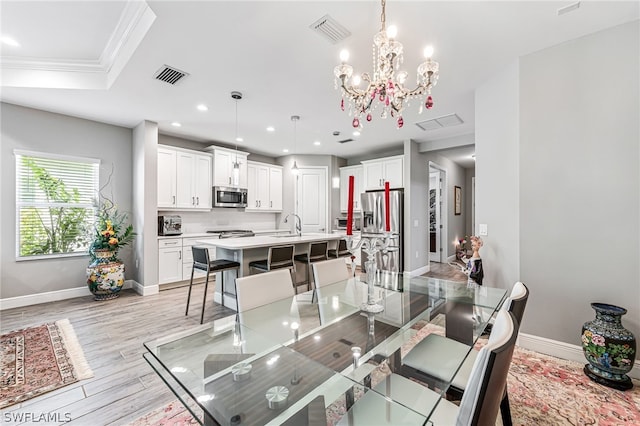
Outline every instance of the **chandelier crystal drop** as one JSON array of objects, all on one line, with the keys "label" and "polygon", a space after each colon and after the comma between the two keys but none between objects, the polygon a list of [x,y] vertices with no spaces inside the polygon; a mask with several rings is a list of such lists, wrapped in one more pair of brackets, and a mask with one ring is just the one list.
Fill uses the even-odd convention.
[{"label": "chandelier crystal drop", "polygon": [[[381,31],[374,36],[373,55],[373,74],[353,75],[353,67],[347,63],[349,56],[348,51],[344,50],[340,53],[341,64],[334,68],[334,72],[336,87],[341,87],[342,97],[340,104],[341,110],[345,111],[345,104],[348,104],[349,114],[353,114],[352,127],[361,129],[363,121],[361,116],[368,122],[372,122],[372,112],[380,106],[382,110],[379,114],[381,118],[386,118],[389,114],[393,117],[397,117],[397,127],[401,128],[405,124],[402,115],[405,103],[412,99],[418,99],[420,106],[419,112],[422,113],[422,105],[429,110],[435,105],[430,91],[437,83],[439,75],[439,64],[431,58],[433,54],[433,48],[429,46],[424,49],[425,61],[417,67],[417,86],[413,89],[408,89],[405,85],[408,75],[405,71],[396,72],[403,61],[403,45],[395,39],[397,32],[396,26],[386,27],[385,7],[387,1],[381,0],[382,9],[381,18]],[[367,85],[364,89],[360,87],[362,81]]]}]

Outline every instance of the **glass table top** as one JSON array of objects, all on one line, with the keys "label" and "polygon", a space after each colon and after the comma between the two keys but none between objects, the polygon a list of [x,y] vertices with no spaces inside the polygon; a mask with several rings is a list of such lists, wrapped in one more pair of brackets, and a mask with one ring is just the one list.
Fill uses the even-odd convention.
[{"label": "glass table top", "polygon": [[440,394],[446,390],[447,384],[443,384],[430,405],[417,407],[403,405],[386,396],[381,383],[402,366],[402,357],[420,335],[420,330],[429,325],[431,332],[438,332],[465,344],[470,352],[489,320],[505,299],[506,290],[430,278],[399,275],[374,288],[375,297],[384,308],[383,312],[374,314],[361,311],[360,306],[367,298],[367,284],[354,279],[333,284],[288,298],[145,343],[147,360],[177,396],[182,394],[196,406],[195,415],[202,424],[283,424],[311,413],[321,425],[328,415],[338,417],[330,423],[358,424],[354,417],[359,405],[354,403],[366,394],[366,401],[379,399],[395,414],[389,418],[410,418],[412,424],[423,424],[437,404]]}]

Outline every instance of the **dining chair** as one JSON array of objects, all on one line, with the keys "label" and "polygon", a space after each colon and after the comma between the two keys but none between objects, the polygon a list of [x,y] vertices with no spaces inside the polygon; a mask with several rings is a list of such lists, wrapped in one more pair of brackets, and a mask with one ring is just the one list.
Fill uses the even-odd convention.
[{"label": "dining chair", "polygon": [[342,281],[348,280],[350,276],[346,263],[341,257],[336,259],[332,259],[316,262],[312,264],[313,277],[316,288],[325,286],[326,285]]},{"label": "dining chair", "polygon": [[206,273],[204,293],[201,315],[200,322],[202,325],[203,321],[210,273],[221,272],[221,303],[224,307],[225,284],[224,281],[224,271],[236,269],[236,277],[241,263],[224,259],[220,259],[210,260],[208,248],[204,247],[192,246],[193,264],[189,286],[185,315],[186,317],[188,314],[194,275],[195,270],[200,270]]},{"label": "dining chair", "polygon": [[283,268],[267,272],[236,278],[236,293],[238,312],[242,312],[283,299],[294,296],[294,289],[291,275],[289,271]]},{"label": "dining chair", "polygon": [[[512,358],[518,331],[517,321],[512,313],[502,310],[497,315],[494,331],[491,335],[488,342],[479,352],[466,385],[467,389],[459,406],[445,399],[441,399],[439,394],[420,384],[396,373],[392,373],[379,382],[373,389],[378,395],[368,392],[353,405],[350,411],[340,420],[339,425],[365,425],[369,424],[384,425],[409,424],[401,421],[415,415],[412,411],[398,409],[387,404],[379,404],[380,394],[426,417],[436,426],[443,425],[469,426],[474,425],[495,425]],[[387,411],[393,408],[397,409],[394,414]],[[430,412],[435,405],[435,411]]]},{"label": "dining chair", "polygon": [[328,252],[328,257],[333,258],[346,257],[351,256],[351,252],[347,249],[347,243],[346,239],[340,239],[336,248],[337,249],[329,249]]},{"label": "dining chair", "polygon": [[[469,346],[437,334],[430,334],[421,341],[404,357],[402,369],[403,373],[409,376],[415,377],[437,387],[439,383],[451,383],[446,392],[456,400],[464,396],[465,389],[475,361],[480,352],[473,350],[468,354]],[[516,282],[513,287],[510,295],[501,307],[501,311],[506,311],[513,314],[519,327],[522,320],[529,295],[529,289],[521,282]],[[512,424],[508,395],[505,387],[501,408],[503,425],[508,426]],[[458,370],[461,359],[465,360]]]},{"label": "dining chair", "polygon": [[[311,265],[316,262],[327,260],[328,241],[324,241],[320,242],[315,242],[309,243],[308,249],[306,253],[301,254],[293,256],[296,262],[305,263],[307,266],[307,289],[311,291],[311,280],[312,276],[311,269]],[[298,283],[295,283],[297,289]]]}]

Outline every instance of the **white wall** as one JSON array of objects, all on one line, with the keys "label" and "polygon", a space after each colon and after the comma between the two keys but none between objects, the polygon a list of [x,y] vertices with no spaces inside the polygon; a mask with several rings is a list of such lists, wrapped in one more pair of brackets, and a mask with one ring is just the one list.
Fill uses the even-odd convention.
[{"label": "white wall", "polygon": [[[2,265],[0,277],[0,294],[2,298],[8,298],[87,286],[85,272],[90,256],[23,261],[16,262],[15,158],[12,150],[19,149],[100,159],[100,186],[104,185],[113,165],[114,171],[109,191],[121,211],[132,213],[132,133],[129,129],[0,102],[1,128],[1,190],[0,194],[2,217],[0,224],[0,261]],[[122,249],[119,253],[128,271],[133,269],[131,246]]]},{"label": "white wall", "polygon": [[488,224],[488,236],[482,236],[484,245],[480,252],[483,262],[486,283],[503,288],[509,288],[520,278],[519,195],[519,66],[517,61],[496,74],[476,91],[475,105],[476,111],[476,229],[479,224]]},{"label": "white wall", "polygon": [[520,68],[520,216],[521,278],[530,284],[533,296],[528,305],[529,319],[523,326],[525,332],[575,344],[580,344],[580,326],[594,317],[590,302],[612,303],[629,309],[622,321],[636,336],[640,336],[640,277],[638,270],[640,219],[640,165],[639,26],[637,21],[584,37],[523,57]]}]

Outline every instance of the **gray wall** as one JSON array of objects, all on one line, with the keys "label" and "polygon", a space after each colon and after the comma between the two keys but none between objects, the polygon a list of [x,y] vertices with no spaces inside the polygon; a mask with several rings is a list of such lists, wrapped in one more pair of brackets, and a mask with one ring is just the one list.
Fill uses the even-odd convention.
[{"label": "gray wall", "polygon": [[526,323],[526,332],[578,344],[582,323],[595,317],[590,302],[606,302],[626,307],[629,311],[622,321],[636,336],[640,336],[640,281],[638,271],[640,201],[639,66],[639,26],[637,21],[575,40],[523,57],[520,69],[520,213],[521,278],[531,284],[535,297],[529,302],[530,317],[537,320]]},{"label": "gray wall", "polygon": [[623,322],[636,336],[640,335],[640,283],[638,271],[640,220],[640,159],[638,119],[640,98],[638,80],[639,25],[637,20],[522,57],[519,64],[513,64],[476,91],[477,223],[489,224],[489,234],[482,252],[487,281],[508,287],[520,278],[531,288],[531,295],[522,326],[522,332],[579,345],[581,325],[595,316],[589,304],[596,301],[621,305],[629,310]]},{"label": "gray wall", "polygon": [[[132,130],[124,128],[23,107],[5,103],[0,103],[1,125],[1,200],[2,220],[0,224],[0,259],[2,266],[0,270],[0,292],[2,298],[7,298],[86,286],[85,270],[90,261],[88,256],[16,262],[15,159],[13,149],[19,149],[101,159],[99,184],[104,185],[113,165],[114,171],[110,186],[107,190],[122,211],[132,213]],[[132,249],[130,245],[122,249],[119,254],[128,270],[133,270]]]},{"label": "gray wall", "polygon": [[472,206],[473,200],[472,193],[473,191],[472,180],[475,176],[475,167],[464,169],[465,177],[465,183],[463,195],[464,195],[463,207],[464,223],[465,235],[469,236],[472,235],[477,235],[473,228],[473,211]]},{"label": "gray wall", "polygon": [[[483,237],[484,247],[480,250],[486,282],[501,288],[509,288],[521,278],[520,274],[519,201],[519,156],[519,123],[518,119],[519,103],[518,63],[513,63],[498,73],[476,91],[475,105],[476,111],[476,228],[480,224],[488,224],[488,235]],[[544,164],[536,164],[540,171],[544,170]]]}]

